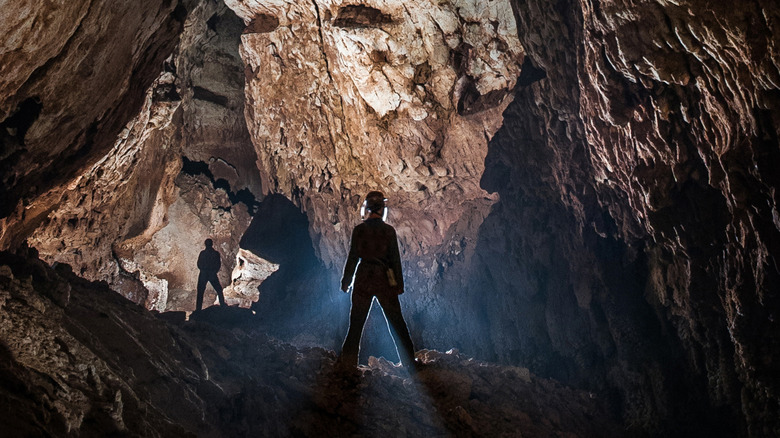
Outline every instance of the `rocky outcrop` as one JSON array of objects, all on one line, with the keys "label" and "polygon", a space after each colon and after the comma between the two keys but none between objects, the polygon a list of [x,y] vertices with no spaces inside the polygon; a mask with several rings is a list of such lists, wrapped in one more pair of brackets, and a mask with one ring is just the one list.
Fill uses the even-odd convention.
[{"label": "rocky outcrop", "polygon": [[478,436],[539,436],[602,437],[621,436],[620,430],[605,413],[600,400],[591,394],[566,388],[553,381],[539,378],[523,368],[492,365],[449,352],[423,351],[417,355],[425,365],[414,378],[388,361],[372,358],[370,365],[350,372],[334,369],[334,353],[320,349],[298,350],[252,329],[251,313],[243,309],[214,307],[192,316],[198,319],[185,322],[183,313],[154,314],[105,289],[104,285],[88,282],[73,275],[64,264],[53,270],[40,261],[0,253],[0,369],[0,399],[5,402],[0,419],[6,430],[33,435],[70,436],[74,435],[183,436],[309,436],[403,434],[412,436],[435,435]]},{"label": "rocky outcrop", "polygon": [[182,119],[183,153],[190,161],[207,163],[209,171],[216,182],[224,181],[235,196],[249,204],[261,194],[260,179],[256,165],[257,160],[244,117],[244,65],[239,55],[238,47],[244,26],[242,22],[221,0],[200,1],[188,17],[186,29],[182,36],[176,59],[176,67],[179,80],[177,84],[181,95],[183,110]]},{"label": "rocky outcrop", "polygon": [[241,55],[246,65],[246,118],[257,153],[264,193],[283,193],[308,213],[313,233],[318,236],[317,253],[327,265],[340,267],[361,199],[370,189],[384,190],[390,198],[391,218],[410,255],[421,256],[443,241],[451,226],[472,209],[490,206],[481,201],[488,196],[478,185],[488,141],[501,124],[501,113],[510,101],[523,53],[518,41],[509,3],[501,0],[485,4],[469,1],[441,2],[344,2],[318,1],[248,2],[226,1],[248,25],[241,39]]},{"label": "rocky outcrop", "polygon": [[[179,113],[180,101],[171,99],[166,91],[173,87],[174,76],[169,72],[161,76],[147,94],[143,110],[128,125],[110,153],[85,173],[73,179],[63,191],[62,205],[55,209],[28,239],[29,244],[36,247],[49,262],[63,262],[74,266],[79,274],[91,279],[109,281],[128,298],[138,303],[150,302],[154,307],[160,299],[159,290],[154,288],[151,297],[139,273],[122,269],[114,251],[114,245],[125,236],[138,236],[149,239],[147,230],[156,230],[163,226],[167,205],[175,200],[173,182],[181,166],[178,155],[169,153],[178,148],[178,132],[172,121]],[[151,143],[158,147],[142,147]]]},{"label": "rocky outcrop", "polygon": [[[150,308],[192,309],[195,258],[204,238],[213,236],[229,267],[241,244],[260,255],[256,271],[268,276],[253,307],[257,326],[302,345],[338,345],[349,300],[334,289],[361,197],[369,189],[384,189],[390,197],[390,220],[401,236],[408,291],[401,297],[416,345],[445,350],[454,347],[481,359],[516,365],[607,397],[632,432],[669,436],[779,436],[777,291],[780,224],[778,209],[778,12],[767,0],[749,0],[736,7],[708,1],[545,1],[299,2],[228,1],[240,19],[219,2],[140,2],[130,10],[95,2],[7,11],[1,63],[0,246],[14,247],[27,237],[49,263],[68,262],[85,278],[106,280],[125,296]],[[74,295],[40,264],[29,285],[14,268],[4,270],[8,308],[8,350],[0,353],[15,409],[30,430],[128,430],[180,432],[195,423],[207,430],[228,424],[226,419],[194,421],[168,413],[144,419],[137,414],[147,399],[152,407],[203,372],[196,366],[155,389],[136,378],[156,375],[142,359],[125,375],[121,367],[83,365],[119,353],[78,355],[110,310],[57,326]],[[293,390],[272,390],[250,383],[223,399],[226,413],[266,399],[288,400],[307,391],[281,378]],[[466,433],[492,416],[470,401],[438,408],[447,430]],[[203,395],[236,388],[227,380],[191,390],[181,409],[209,418]],[[192,352],[206,362],[234,355],[262,362],[249,348],[232,350],[209,337],[214,352]],[[410,395],[385,363],[371,361],[386,390]],[[272,346],[265,352],[325,365],[332,358],[323,352],[299,356],[293,348]],[[247,306],[257,285],[238,272],[232,299]],[[452,381],[466,382],[489,378],[449,355],[436,360],[459,362]],[[267,431],[235,420],[224,430],[262,434],[288,430],[269,419]],[[306,417],[324,421],[333,408],[304,396]],[[134,337],[138,357],[167,356],[163,348]],[[41,349],[68,346],[36,363],[31,335],[39,333]],[[110,333],[118,339],[132,337],[137,324],[121,320]],[[56,364],[77,383],[36,374]],[[138,310],[157,336],[171,329]],[[177,349],[172,363],[193,363],[189,354]],[[181,323],[180,330],[211,332],[202,325]],[[374,319],[366,330],[386,331],[381,320]],[[283,372],[297,373],[289,358]],[[274,248],[263,254],[259,239]],[[513,380],[507,391],[523,387]]]},{"label": "rocky outcrop", "polygon": [[237,305],[244,308],[249,308],[258,302],[260,294],[260,285],[275,272],[279,269],[279,265],[268,261],[245,249],[239,248],[236,258],[236,264],[232,270],[230,285],[224,290],[224,294],[226,301],[229,305]]}]

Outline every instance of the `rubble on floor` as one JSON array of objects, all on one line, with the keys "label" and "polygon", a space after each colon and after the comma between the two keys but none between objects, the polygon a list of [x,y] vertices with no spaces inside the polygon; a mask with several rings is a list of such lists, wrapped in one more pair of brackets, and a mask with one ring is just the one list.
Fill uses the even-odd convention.
[{"label": "rubble on floor", "polygon": [[2,429],[26,436],[367,436],[620,437],[623,429],[611,419],[597,395],[568,388],[551,380],[538,378],[524,368],[494,365],[462,356],[455,350],[443,352],[422,350],[416,354],[420,365],[415,374],[382,358],[370,358],[369,364],[346,370],[336,367],[336,353],[319,348],[299,349],[273,339],[255,329],[254,315],[248,309],[211,307],[185,318],[184,312],[152,313],[111,291],[105,284],[86,281],[74,275],[66,264],[51,268],[36,258],[0,252],[0,402],[7,407],[0,415]]}]

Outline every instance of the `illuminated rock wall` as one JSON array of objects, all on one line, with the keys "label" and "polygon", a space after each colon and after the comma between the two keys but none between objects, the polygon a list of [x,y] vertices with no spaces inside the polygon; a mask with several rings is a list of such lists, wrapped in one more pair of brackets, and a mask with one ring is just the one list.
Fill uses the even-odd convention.
[{"label": "illuminated rock wall", "polygon": [[[88,279],[107,281],[128,298],[154,309],[194,310],[194,292],[198,273],[195,262],[206,238],[212,238],[222,255],[221,284],[230,285],[239,242],[250,221],[250,210],[254,208],[254,195],[260,192],[254,152],[243,118],[243,74],[237,44],[243,25],[223,3],[205,2],[194,7],[187,18],[178,49],[165,63],[160,78],[148,91],[144,108],[129,124],[107,156],[82,175],[69,182],[63,198],[28,240],[38,249],[46,260],[69,263]],[[247,301],[230,290],[231,303]],[[210,292],[205,295],[207,306],[214,297]]]},{"label": "illuminated rock wall", "polygon": [[448,237],[450,227],[474,208],[489,209],[488,195],[478,187],[488,142],[501,123],[501,113],[508,103],[523,59],[508,1],[484,3],[471,1],[435,2],[368,1],[360,3],[323,1],[227,2],[247,24],[241,43],[241,54],[246,66],[246,119],[257,151],[264,192],[283,193],[308,213],[318,255],[329,265],[341,267],[352,227],[359,221],[357,208],[368,190],[384,190],[390,199],[391,220],[411,257],[426,254]]},{"label": "illuminated rock wall", "polygon": [[140,111],[147,89],[160,73],[163,60],[169,56],[181,31],[186,10],[175,2],[156,0],[119,4],[109,1],[37,2],[17,2],[12,5],[5,5],[0,24],[5,31],[0,52],[0,114],[3,150],[0,163],[1,188],[0,197],[0,245],[4,248],[16,246],[40,223],[63,196],[65,184],[90,168],[110,150],[124,126]]},{"label": "illuminated rock wall", "polygon": [[491,342],[476,344],[499,357],[514,358],[563,379],[618,389],[621,408],[629,422],[665,434],[697,434],[701,429],[685,431],[686,425],[709,425],[710,433],[727,435],[748,429],[754,437],[778,434],[776,375],[780,361],[777,342],[778,327],[776,320],[780,225],[777,220],[778,110],[778,9],[772,2],[752,1],[735,5],[706,1],[562,2],[555,9],[541,1],[516,1],[515,8],[521,42],[533,64],[546,73],[546,78],[519,90],[505,116],[505,124],[489,147],[482,187],[500,193],[501,205],[485,220],[476,253],[485,261],[475,270],[486,272],[499,303],[478,305],[482,314],[489,315]]},{"label": "illuminated rock wall", "polygon": [[[780,238],[778,120],[779,95],[778,8],[769,1],[753,0],[734,5],[708,1],[459,1],[269,2],[227,1],[239,19],[214,0],[178,6],[149,0],[126,10],[99,2],[78,2],[52,10],[38,3],[2,16],[7,33],[0,56],[2,217],[0,243],[7,249],[28,238],[46,260],[70,262],[82,276],[106,280],[134,301],[159,310],[169,291],[194,288],[194,260],[205,237],[214,237],[230,265],[257,197],[282,193],[305,213],[316,256],[335,272],[341,267],[361,196],[369,189],[384,189],[390,197],[391,219],[401,237],[408,289],[402,300],[417,345],[444,349],[455,346],[472,356],[529,367],[533,372],[605,394],[632,430],[667,435],[778,436],[778,259]],[[293,314],[304,298],[337,291],[280,269],[273,282],[287,302],[277,315]],[[297,321],[295,336],[312,343],[337,343],[330,312],[318,320]],[[324,303],[303,302],[311,315]]]}]

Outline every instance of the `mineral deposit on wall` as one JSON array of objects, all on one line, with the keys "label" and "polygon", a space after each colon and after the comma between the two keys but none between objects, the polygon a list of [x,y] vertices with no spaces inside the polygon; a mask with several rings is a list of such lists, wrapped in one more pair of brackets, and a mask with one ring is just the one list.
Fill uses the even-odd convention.
[{"label": "mineral deposit on wall", "polygon": [[0,41],[0,141],[4,146],[0,161],[0,248],[18,246],[61,200],[64,186],[73,178],[87,171],[109,151],[125,125],[140,111],[147,89],[160,73],[162,62],[171,52],[181,30],[186,10],[175,2],[152,0],[125,2],[75,0],[67,2],[15,2],[3,4],[0,26],[6,31]]},{"label": "mineral deposit on wall", "polygon": [[356,221],[360,196],[372,189],[384,190],[390,198],[391,222],[397,227],[406,250],[419,256],[442,242],[450,226],[475,205],[485,208],[481,200],[488,196],[478,185],[484,166],[487,142],[502,123],[501,113],[511,99],[523,53],[518,41],[511,8],[507,1],[402,2],[398,1],[337,2],[318,1],[245,2],[227,1],[247,25],[241,43],[241,54],[246,66],[246,117],[257,152],[264,191],[286,194],[308,212],[314,233],[320,236],[318,250],[325,263],[341,265],[350,228]]}]

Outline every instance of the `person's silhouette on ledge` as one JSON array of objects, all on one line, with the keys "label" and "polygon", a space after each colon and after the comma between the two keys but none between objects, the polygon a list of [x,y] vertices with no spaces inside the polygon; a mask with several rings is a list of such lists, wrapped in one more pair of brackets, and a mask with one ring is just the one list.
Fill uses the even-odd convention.
[{"label": "person's silhouette on ledge", "polygon": [[357,366],[360,341],[364,325],[374,296],[378,299],[393,334],[397,349],[402,362],[411,372],[415,371],[414,347],[400,307],[399,297],[404,291],[403,277],[398,245],[395,229],[384,222],[385,204],[386,199],[381,192],[373,191],[367,195],[363,205],[363,211],[370,213],[363,222],[355,227],[352,234],[350,249],[341,282],[341,290],[347,293],[354,278],[349,330],[344,342],[339,360],[342,365]]},{"label": "person's silhouette on ledge", "polygon": [[226,306],[223,294],[223,290],[217,275],[221,266],[221,258],[219,252],[214,249],[212,239],[205,239],[205,248],[200,254],[197,262],[197,266],[200,271],[197,286],[196,312],[202,309],[203,297],[207,283],[210,283],[216,292],[221,306]]}]

